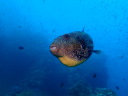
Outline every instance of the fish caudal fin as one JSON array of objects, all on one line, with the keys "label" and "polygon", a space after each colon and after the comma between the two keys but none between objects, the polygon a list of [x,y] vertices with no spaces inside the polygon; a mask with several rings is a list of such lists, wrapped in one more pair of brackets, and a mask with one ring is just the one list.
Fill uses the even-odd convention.
[{"label": "fish caudal fin", "polygon": [[101,50],[93,50],[94,53],[99,54],[101,53]]}]

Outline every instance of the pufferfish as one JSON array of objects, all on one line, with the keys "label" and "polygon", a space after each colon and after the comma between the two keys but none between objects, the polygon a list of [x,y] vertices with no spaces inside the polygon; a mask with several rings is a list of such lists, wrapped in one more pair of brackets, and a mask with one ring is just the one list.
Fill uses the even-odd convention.
[{"label": "pufferfish", "polygon": [[100,53],[100,50],[93,50],[93,41],[91,37],[90,38],[89,34],[85,33],[83,28],[83,31],[77,31],[66,34],[65,34],[54,39],[54,40],[50,46],[50,52],[60,60],[60,62],[67,66],[71,66],[70,67],[76,66],[82,63],[88,59],[92,54],[93,52],[98,53]]}]

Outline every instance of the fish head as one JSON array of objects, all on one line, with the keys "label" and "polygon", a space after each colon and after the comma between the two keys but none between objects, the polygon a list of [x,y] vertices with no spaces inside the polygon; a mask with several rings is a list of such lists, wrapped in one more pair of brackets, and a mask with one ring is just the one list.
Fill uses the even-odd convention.
[{"label": "fish head", "polygon": [[66,50],[67,46],[67,44],[69,37],[68,35],[64,35],[60,36],[54,39],[54,40],[50,46],[50,51],[54,56],[59,57],[63,56]]}]

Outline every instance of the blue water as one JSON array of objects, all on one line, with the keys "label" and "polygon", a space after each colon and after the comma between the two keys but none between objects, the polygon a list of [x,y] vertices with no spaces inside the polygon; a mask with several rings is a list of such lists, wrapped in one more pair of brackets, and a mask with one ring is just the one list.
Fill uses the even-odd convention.
[{"label": "blue water", "polygon": [[[107,88],[112,90],[118,94],[118,96],[128,96],[128,58],[128,0],[0,0],[0,96],[5,96],[10,93],[11,94],[17,93],[23,90],[32,89],[33,93],[38,94],[33,96],[68,96],[68,92],[71,86],[77,82],[81,81],[85,83],[93,88]],[[99,55],[93,54],[87,61],[80,65],[75,67],[68,67],[59,62],[57,58],[52,55],[49,51],[49,47],[53,40],[57,37],[66,33],[74,31],[81,31],[85,25],[85,30],[92,38],[94,42],[94,49],[99,49],[103,52]],[[96,74],[96,77],[93,75]]]}]

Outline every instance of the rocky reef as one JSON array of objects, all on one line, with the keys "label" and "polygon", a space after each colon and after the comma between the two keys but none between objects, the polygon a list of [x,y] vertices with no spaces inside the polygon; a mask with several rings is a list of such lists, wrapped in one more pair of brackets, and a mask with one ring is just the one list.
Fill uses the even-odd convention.
[{"label": "rocky reef", "polygon": [[113,91],[106,88],[99,88],[93,89],[87,85],[82,82],[78,82],[72,86],[69,90],[69,96],[117,96],[117,94]]},{"label": "rocky reef", "polygon": [[[60,96],[60,93],[61,94],[61,96],[113,96],[117,96],[117,94],[111,90],[110,90],[106,88],[98,88],[94,89],[92,88],[82,81],[71,82],[72,84],[67,83],[69,82],[64,82],[63,80],[63,82],[60,80],[62,82],[58,83],[57,79],[61,79],[59,77],[55,76],[57,78],[51,78],[52,76],[50,75],[53,75],[51,71],[47,71],[48,70],[47,67],[42,67],[45,69],[42,69],[41,65],[39,66],[34,67],[32,73],[27,76],[27,78],[26,78],[17,85],[15,85],[11,88],[10,89],[4,96]],[[48,86],[47,86],[49,82],[51,82],[54,80],[52,79],[57,80],[53,82],[57,84],[49,83],[52,85]],[[54,92],[55,94],[52,93],[53,89],[54,89],[58,90],[55,92]],[[65,91],[64,90],[66,91],[65,94],[61,93]],[[61,91],[57,91],[60,89],[61,89]],[[49,88],[48,91],[47,88],[48,88]],[[60,87],[55,87],[58,86]],[[46,93],[46,89],[47,91]],[[45,72],[46,71],[46,74]]]},{"label": "rocky reef", "polygon": [[[117,96],[117,94],[113,91],[109,89],[105,88],[98,88],[94,89],[89,86],[86,84],[82,82],[78,82],[74,84],[69,88],[67,93],[69,94],[65,95],[62,94],[62,96]],[[25,89],[24,87],[24,89],[17,86],[14,88],[13,89],[13,90],[4,96],[47,96],[45,95],[39,91],[42,91],[40,90],[33,90],[33,88],[29,88],[27,85]],[[53,95],[48,95],[51,96]]]}]

